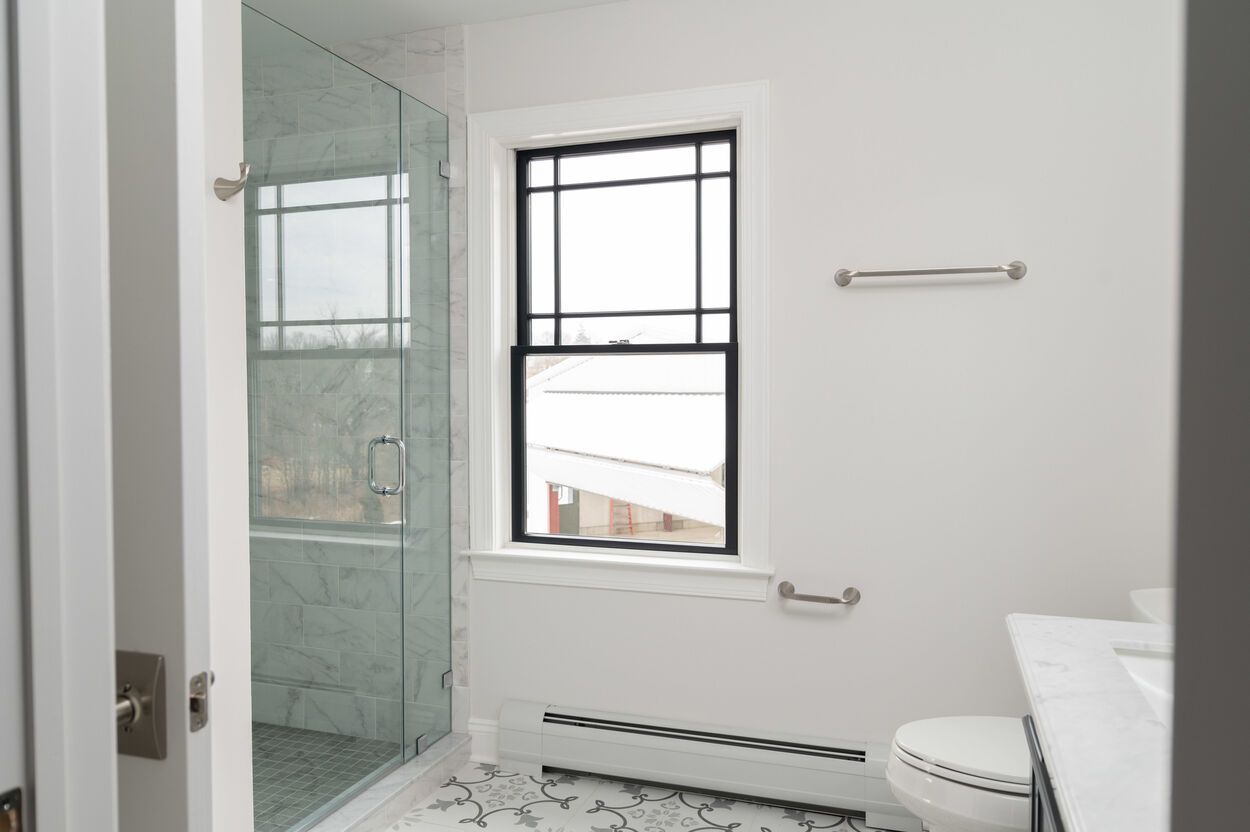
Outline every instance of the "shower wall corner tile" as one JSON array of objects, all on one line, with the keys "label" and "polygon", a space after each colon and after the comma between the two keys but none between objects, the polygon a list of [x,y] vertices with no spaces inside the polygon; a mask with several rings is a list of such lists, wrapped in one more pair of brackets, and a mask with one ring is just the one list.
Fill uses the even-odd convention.
[{"label": "shower wall corner tile", "polygon": [[[468,644],[468,622],[469,596],[466,594],[453,596],[451,617],[452,627],[452,641]],[[462,559],[467,561],[467,557]]]},{"label": "shower wall corner tile", "polygon": [[462,685],[466,686],[470,684],[468,653],[468,641],[452,641],[452,662],[453,678]]},{"label": "shower wall corner tile", "polygon": [[407,60],[404,74],[408,76],[443,72],[445,51],[444,30],[439,27],[407,33],[406,38],[406,50]]},{"label": "shower wall corner tile", "polygon": [[466,685],[457,684],[452,687],[452,730],[457,733],[467,733],[470,714],[470,688]]}]

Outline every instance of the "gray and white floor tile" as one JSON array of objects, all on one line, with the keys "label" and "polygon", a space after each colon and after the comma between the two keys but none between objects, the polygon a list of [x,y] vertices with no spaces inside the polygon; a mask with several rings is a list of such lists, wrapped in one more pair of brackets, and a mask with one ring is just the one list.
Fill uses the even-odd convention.
[{"label": "gray and white floor tile", "polygon": [[826,832],[869,832],[863,819],[767,805],[669,788],[555,773],[536,778],[475,763],[445,783],[435,794],[412,810],[391,829],[395,832],[414,830],[442,831],[468,823],[483,829],[531,832]]}]

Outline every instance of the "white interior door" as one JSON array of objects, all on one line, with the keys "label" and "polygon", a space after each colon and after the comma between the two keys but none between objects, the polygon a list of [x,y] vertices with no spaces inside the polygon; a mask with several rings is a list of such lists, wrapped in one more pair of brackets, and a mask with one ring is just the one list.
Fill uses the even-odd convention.
[{"label": "white interior door", "polygon": [[[162,654],[167,662],[167,758],[162,760],[125,756],[118,760],[120,828],[130,832],[250,830],[248,720],[246,429],[241,208],[218,201],[211,187],[215,176],[235,177],[241,156],[241,104],[230,111],[217,94],[231,84],[241,91],[238,3],[233,0],[189,0],[155,4],[147,0],[108,0],[109,173],[114,484],[116,637],[118,649]],[[194,678],[214,671],[218,683],[210,690],[207,725],[197,729],[188,705]]]}]

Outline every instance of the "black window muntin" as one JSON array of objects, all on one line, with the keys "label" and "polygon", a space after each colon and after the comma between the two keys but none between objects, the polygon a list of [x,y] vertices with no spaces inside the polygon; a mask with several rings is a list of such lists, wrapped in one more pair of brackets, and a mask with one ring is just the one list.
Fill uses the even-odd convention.
[{"label": "black window muntin", "polygon": [[[674,551],[736,556],[738,552],[738,405],[737,284],[737,146],[735,130],[715,131],[530,149],[516,152],[517,345],[511,349],[512,493],[512,540],[522,542],[673,552]],[[530,534],[525,531],[526,494],[525,389],[525,359],[532,355],[617,354],[667,354],[712,352],[725,354],[726,448],[724,479],[726,507],[723,545],[548,534]],[[560,194],[572,189],[695,181],[695,307],[665,310],[646,309],[590,313],[562,313],[560,307]],[[695,174],[561,184],[559,178],[560,158],[634,149],[695,146]],[[657,344],[612,343],[604,345],[560,344],[562,318],[691,315],[695,317],[695,343]],[[729,307],[703,307],[702,301],[702,180],[727,177],[729,184]],[[554,296],[552,313],[532,313],[529,251],[529,199],[532,193],[554,192]],[[729,144],[729,172],[704,173],[702,144]],[[703,343],[703,315],[729,314],[729,334],[727,342]],[[552,159],[552,185],[529,186],[529,162]],[[531,344],[531,322],[543,319],[554,320],[554,345]]]}]

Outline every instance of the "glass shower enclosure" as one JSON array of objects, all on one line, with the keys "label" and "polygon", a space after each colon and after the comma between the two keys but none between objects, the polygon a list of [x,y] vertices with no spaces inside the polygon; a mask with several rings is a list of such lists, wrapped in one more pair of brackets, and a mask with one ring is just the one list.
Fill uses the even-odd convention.
[{"label": "glass shower enclosure", "polygon": [[288,832],[311,826],[375,778],[421,752],[450,730],[450,691],[443,681],[450,666],[447,184],[438,164],[447,158],[447,118],[244,5],[243,13],[245,158],[252,166],[245,194],[254,797],[256,832]]}]

